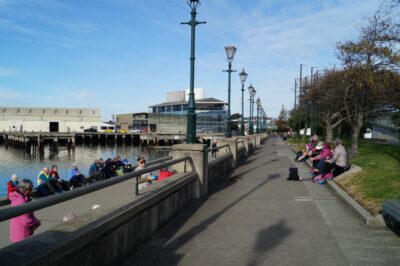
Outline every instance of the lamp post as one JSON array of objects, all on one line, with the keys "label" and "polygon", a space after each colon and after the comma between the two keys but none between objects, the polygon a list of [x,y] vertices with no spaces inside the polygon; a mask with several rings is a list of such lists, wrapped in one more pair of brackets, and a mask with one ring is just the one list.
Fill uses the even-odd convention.
[{"label": "lamp post", "polygon": [[260,128],[259,130],[260,125],[259,120],[260,112],[261,102],[259,96],[256,102],[257,108],[257,114],[256,127],[257,125],[256,133],[260,133]]},{"label": "lamp post", "polygon": [[243,136],[245,135],[245,131],[244,114],[244,84],[246,80],[248,75],[243,68],[242,72],[239,73],[239,75],[242,85],[241,91],[242,93],[242,99],[241,97],[242,103],[241,101],[242,107],[242,111],[241,128],[240,135]]},{"label": "lamp post", "polygon": [[236,71],[231,69],[232,67],[232,63],[234,56],[236,52],[236,47],[234,46],[226,46],[225,48],[228,64],[228,70],[223,70],[224,72],[228,72],[228,106],[226,124],[226,128],[225,137],[229,138],[232,137],[231,124],[231,113],[230,109],[231,83],[231,73]]},{"label": "lamp post", "polygon": [[249,126],[249,135],[253,135],[254,131],[253,124],[253,116],[252,118],[253,110],[253,102],[254,104],[253,98],[255,97],[256,91],[252,85],[251,83],[249,87],[248,88],[248,89],[250,96],[250,112],[249,119],[250,117]]},{"label": "lamp post", "polygon": [[194,93],[194,81],[195,59],[195,27],[199,24],[204,24],[207,22],[200,22],[196,21],[196,13],[197,15],[196,9],[200,4],[200,0],[187,0],[187,4],[191,7],[191,20],[188,22],[183,22],[180,24],[186,24],[191,26],[191,46],[190,69],[190,86],[189,99],[187,111],[187,126],[186,139],[186,143],[197,143],[196,132],[196,112],[195,114],[196,107]]}]

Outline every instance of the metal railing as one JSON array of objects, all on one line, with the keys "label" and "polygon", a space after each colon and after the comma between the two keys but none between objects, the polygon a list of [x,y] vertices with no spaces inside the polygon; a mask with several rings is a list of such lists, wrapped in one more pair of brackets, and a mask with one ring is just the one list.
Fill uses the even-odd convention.
[{"label": "metal railing", "polygon": [[[32,212],[38,210],[60,203],[88,194],[113,185],[117,184],[153,171],[179,163],[189,161],[192,167],[192,172],[195,168],[192,158],[187,156],[182,158],[165,161],[166,157],[155,160],[148,164],[145,169],[134,171],[124,175],[115,177],[83,187],[61,193],[61,194],[52,195],[45,198],[29,202],[25,204],[13,207],[8,208],[0,211],[0,222],[19,216],[26,213]],[[136,187],[138,184],[136,181]]]},{"label": "metal railing", "polygon": [[225,153],[228,153],[228,149],[230,153],[231,152],[230,149],[230,148],[229,144],[226,144],[224,145],[213,148],[209,148],[205,149],[205,152],[210,153],[208,152],[218,151],[223,148],[227,148],[225,150]]}]

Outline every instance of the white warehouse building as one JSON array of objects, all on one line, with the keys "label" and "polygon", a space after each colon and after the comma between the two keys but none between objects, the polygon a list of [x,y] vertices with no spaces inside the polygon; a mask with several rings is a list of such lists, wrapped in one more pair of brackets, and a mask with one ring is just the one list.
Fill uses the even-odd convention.
[{"label": "white warehouse building", "polygon": [[52,108],[30,107],[0,107],[0,131],[37,132],[81,132],[85,129],[92,128],[98,129],[102,125],[100,112],[100,108],[87,109],[89,108]]}]

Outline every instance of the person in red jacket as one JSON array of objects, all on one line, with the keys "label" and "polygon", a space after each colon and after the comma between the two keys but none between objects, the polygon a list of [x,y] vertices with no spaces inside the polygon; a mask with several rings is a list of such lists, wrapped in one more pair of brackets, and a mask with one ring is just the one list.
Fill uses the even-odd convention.
[{"label": "person in red jacket", "polygon": [[17,191],[18,187],[18,176],[15,174],[13,174],[7,184],[7,188],[8,190],[7,194],[7,198],[10,199],[9,196],[10,193],[14,191]]},{"label": "person in red jacket", "polygon": [[160,181],[169,177],[173,175],[175,173],[167,170],[169,169],[165,168],[161,168],[160,172],[159,173],[159,177],[158,175],[157,181]]}]

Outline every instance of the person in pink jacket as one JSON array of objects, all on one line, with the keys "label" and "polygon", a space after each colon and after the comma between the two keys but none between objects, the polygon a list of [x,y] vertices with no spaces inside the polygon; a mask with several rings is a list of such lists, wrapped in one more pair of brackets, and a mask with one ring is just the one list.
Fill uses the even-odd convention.
[{"label": "person in pink jacket", "polygon": [[[25,213],[25,214],[12,218],[10,224],[10,239],[13,243],[21,241],[30,236],[33,235],[34,230],[38,228],[42,223],[35,217],[33,213]],[[33,183],[28,179],[23,179],[18,185],[18,190],[14,191],[9,194],[9,198],[11,202],[11,207],[13,207],[27,203],[30,199],[29,198],[31,194],[33,187]]]}]

